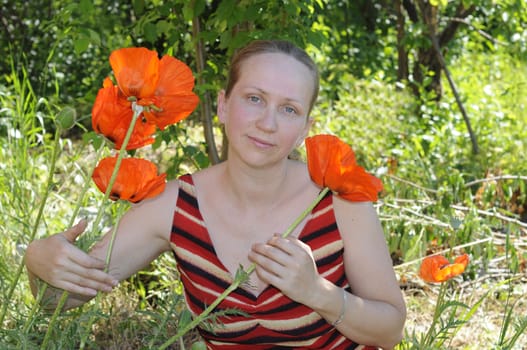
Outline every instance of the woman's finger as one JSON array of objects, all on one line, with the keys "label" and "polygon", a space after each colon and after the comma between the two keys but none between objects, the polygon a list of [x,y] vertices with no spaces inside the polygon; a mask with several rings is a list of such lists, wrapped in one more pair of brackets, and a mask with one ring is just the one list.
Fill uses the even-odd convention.
[{"label": "woman's finger", "polygon": [[83,219],[78,222],[78,223],[62,233],[63,236],[71,243],[75,242],[75,241],[79,235],[83,233],[86,228],[87,224],[87,220]]}]

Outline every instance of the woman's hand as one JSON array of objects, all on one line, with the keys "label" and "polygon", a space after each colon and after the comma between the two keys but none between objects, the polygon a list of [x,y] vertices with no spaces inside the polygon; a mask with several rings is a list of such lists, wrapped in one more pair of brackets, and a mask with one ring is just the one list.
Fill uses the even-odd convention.
[{"label": "woman's hand", "polygon": [[[109,274],[104,272],[105,262],[89,255],[75,246],[74,243],[78,236],[84,232],[87,224],[85,220],[83,220],[68,230],[43,239],[33,241],[28,247],[26,252],[25,259],[26,266],[31,279],[38,277],[53,286],[69,292],[86,296],[92,296],[96,295],[97,291],[111,291],[114,286],[119,282]],[[36,292],[32,282],[32,288],[34,295]]]},{"label": "woman's hand", "polygon": [[309,304],[311,299],[315,292],[315,287],[322,277],[318,273],[310,247],[301,241],[295,238],[283,238],[279,235],[275,235],[265,243],[254,244],[248,258],[256,264],[256,273],[261,280],[272,285],[281,290],[283,294],[295,301],[304,304]]}]

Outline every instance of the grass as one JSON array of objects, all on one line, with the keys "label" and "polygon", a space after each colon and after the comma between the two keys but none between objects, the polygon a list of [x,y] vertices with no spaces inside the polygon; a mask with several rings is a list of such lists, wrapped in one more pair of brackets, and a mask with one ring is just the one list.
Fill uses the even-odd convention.
[{"label": "grass", "polygon": [[[477,349],[481,348],[519,350],[527,349],[527,223],[521,220],[527,210],[527,163],[522,161],[527,145],[527,117],[523,87],[527,82],[526,67],[506,58],[475,55],[463,57],[453,70],[465,99],[483,153],[471,155],[464,124],[449,93],[440,106],[422,105],[422,116],[416,116],[416,103],[412,97],[388,84],[345,78],[340,101],[321,100],[315,132],[333,132],[352,144],[361,163],[383,179],[385,190],[377,206],[398,277],[408,305],[408,318],[404,339],[397,349]],[[32,239],[63,230],[80,217],[93,221],[101,195],[90,185],[85,196],[80,195],[83,184],[90,181],[88,173],[97,160],[93,144],[55,132],[56,118],[62,108],[35,94],[24,75],[12,74],[0,88],[0,216],[3,221],[0,227],[0,308],[1,312],[0,349],[35,349],[40,347],[47,330],[51,315],[35,307],[24,271],[17,277],[15,272],[22,266],[24,250]],[[175,334],[186,313],[172,256],[167,253],[139,274],[122,283],[114,292],[102,298],[98,307],[92,302],[79,309],[68,311],[59,317],[49,348],[56,349],[79,348],[79,334],[88,328],[87,348],[134,349],[155,347]],[[417,275],[420,259],[436,251],[451,256],[467,251],[472,258],[466,273],[442,287],[423,283]],[[172,176],[195,169],[197,162],[186,160],[184,154],[162,144],[160,148],[149,150],[164,169],[172,169]],[[172,139],[172,144],[200,147],[199,132],[176,130],[177,140]],[[492,60],[494,70],[477,75],[461,70],[471,62]],[[194,331],[170,348],[190,348],[199,338]],[[111,206],[104,214],[100,227],[112,226],[116,211]],[[440,290],[446,297],[439,302],[442,312],[434,324],[434,317]],[[423,346],[423,339],[433,325],[431,338]],[[96,237],[79,242],[87,248]],[[52,165],[53,153],[58,153],[56,164]],[[81,212],[74,212],[78,202]]]}]

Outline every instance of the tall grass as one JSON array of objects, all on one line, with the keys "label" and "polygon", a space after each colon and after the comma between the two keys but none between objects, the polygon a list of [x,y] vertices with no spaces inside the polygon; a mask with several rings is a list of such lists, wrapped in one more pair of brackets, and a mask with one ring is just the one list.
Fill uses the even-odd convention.
[{"label": "tall grass", "polygon": [[[527,83],[526,67],[506,57],[474,55],[465,57],[455,67],[468,67],[467,62],[482,62],[495,68],[482,74],[453,69],[476,131],[482,152],[472,156],[464,124],[448,91],[441,105],[417,105],[412,97],[389,84],[345,78],[339,101],[331,101],[322,97],[315,131],[335,133],[352,144],[361,163],[383,179],[386,189],[377,205],[397,274],[407,299],[409,314],[405,338],[397,349],[524,349],[527,345],[527,280],[525,276],[527,257],[527,224],[519,219],[527,196],[527,163],[522,160],[527,149],[527,118],[524,88]],[[83,217],[94,219],[101,194],[93,186],[80,198],[81,187],[89,180],[88,171],[98,159],[92,145],[56,131],[55,118],[62,107],[36,95],[24,74],[14,70],[0,86],[0,250],[0,304],[4,314],[0,332],[0,349],[39,349],[47,330],[51,315],[35,306],[25,273],[15,276],[23,263],[24,249],[30,241],[67,228],[72,220]],[[91,304],[61,314],[48,347],[54,349],[77,349],[80,341],[78,334],[88,331],[85,347],[106,349],[145,348],[168,340],[188,315],[182,302],[182,288],[171,256],[167,253],[138,275],[124,282],[112,293],[101,299],[97,308]],[[424,255],[437,252],[448,254],[470,253],[471,262],[465,275],[442,287],[424,284],[415,273]],[[116,212],[110,208],[101,225],[109,228]],[[183,144],[199,146],[201,139],[188,137],[197,133],[187,133]],[[188,346],[199,338],[192,334],[172,348]],[[158,149],[162,167],[171,168],[171,159],[162,158],[164,149]],[[80,199],[81,213],[72,212]],[[55,169],[51,168],[54,154],[58,154]],[[88,240],[80,243],[87,247],[92,243]]]},{"label": "tall grass", "polygon": [[[460,89],[481,149],[480,154],[472,154],[467,130],[450,90],[445,85],[445,95],[440,104],[420,103],[396,86],[376,81],[358,80],[351,76],[345,78],[339,101],[326,101],[318,117],[317,131],[336,133],[350,142],[354,147],[359,159],[383,179],[386,191],[377,205],[397,273],[407,298],[409,313],[405,339],[398,349],[527,349],[526,325],[527,316],[527,163],[523,159],[527,149],[527,94],[524,88],[527,81],[527,66],[506,56],[466,53],[451,69]],[[470,254],[472,261],[463,277],[451,282],[446,290],[422,283],[416,273],[423,256],[440,252],[449,256],[465,252]],[[435,325],[433,317],[439,297],[441,314]],[[475,72],[467,67],[484,65],[492,68]],[[423,339],[427,333],[434,336]]]}]

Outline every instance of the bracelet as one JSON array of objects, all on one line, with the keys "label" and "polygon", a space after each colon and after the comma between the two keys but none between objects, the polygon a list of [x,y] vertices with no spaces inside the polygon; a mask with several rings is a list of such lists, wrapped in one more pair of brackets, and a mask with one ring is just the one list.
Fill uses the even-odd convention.
[{"label": "bracelet", "polygon": [[347,294],[345,290],[343,289],[342,288],[343,294],[343,302],[341,311],[339,317],[331,324],[334,328],[335,327],[343,321],[345,313],[347,297]]}]

